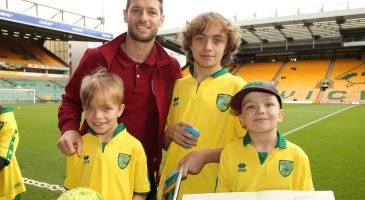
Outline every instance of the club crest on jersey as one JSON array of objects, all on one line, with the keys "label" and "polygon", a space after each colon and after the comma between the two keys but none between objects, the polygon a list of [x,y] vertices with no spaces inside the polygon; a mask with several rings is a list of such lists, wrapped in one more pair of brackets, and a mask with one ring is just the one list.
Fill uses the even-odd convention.
[{"label": "club crest on jersey", "polygon": [[219,94],[217,95],[216,104],[218,108],[221,112],[225,112],[230,106],[230,102],[232,98],[232,96],[227,94]]},{"label": "club crest on jersey", "polygon": [[289,160],[280,160],[279,163],[279,170],[282,176],[285,177],[289,176],[292,172],[294,167],[294,162]]},{"label": "club crest on jersey", "polygon": [[119,153],[118,160],[118,165],[121,169],[125,169],[128,165],[130,161],[131,157],[132,156],[127,154],[121,153]]},{"label": "club crest on jersey", "polygon": [[238,166],[238,172],[246,172],[246,166],[248,166],[244,163],[239,163]]},{"label": "club crest on jersey", "polygon": [[0,131],[3,127],[4,125],[4,122],[0,121]]}]

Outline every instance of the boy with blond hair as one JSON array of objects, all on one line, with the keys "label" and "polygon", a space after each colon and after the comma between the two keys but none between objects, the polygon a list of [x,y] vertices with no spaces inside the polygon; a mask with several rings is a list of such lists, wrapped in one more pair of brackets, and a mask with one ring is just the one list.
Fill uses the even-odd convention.
[{"label": "boy with blond hair", "polygon": [[105,68],[100,68],[94,73],[83,78],[80,91],[80,97],[83,107],[86,122],[89,128],[86,134],[82,136],[83,146],[80,158],[76,153],[67,158],[67,174],[65,182],[65,188],[69,189],[77,187],[85,187],[93,189],[99,192],[106,199],[126,199],[141,200],[145,199],[150,190],[150,185],[148,179],[146,156],[142,145],[138,140],[128,133],[123,123],[119,123],[118,119],[122,114],[125,108],[123,103],[124,95],[123,97],[124,89],[122,80],[116,74],[108,72]]}]

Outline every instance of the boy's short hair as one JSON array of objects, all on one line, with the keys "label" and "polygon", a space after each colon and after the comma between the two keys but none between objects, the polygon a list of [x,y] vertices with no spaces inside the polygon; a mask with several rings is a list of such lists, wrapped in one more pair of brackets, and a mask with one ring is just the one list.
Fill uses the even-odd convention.
[{"label": "boy's short hair", "polygon": [[80,97],[83,107],[89,106],[93,98],[98,98],[97,100],[104,104],[107,99],[112,99],[118,104],[123,104],[124,98],[124,87],[122,79],[116,74],[109,72],[105,67],[99,67],[91,74],[84,77],[81,84],[80,93]]},{"label": "boy's short hair", "polygon": [[242,90],[235,94],[230,103],[231,108],[241,113],[241,108],[242,102],[245,96],[250,93],[253,92],[262,92],[272,94],[276,96],[280,105],[280,108],[282,108],[282,100],[280,95],[275,85],[271,82],[268,82],[256,80],[250,82],[246,84]]},{"label": "boy's short hair", "polygon": [[186,26],[181,35],[182,39],[182,48],[185,52],[186,56],[189,61],[194,61],[194,57],[190,48],[192,44],[192,36],[203,33],[203,32],[208,25],[222,24],[224,30],[227,34],[227,45],[225,51],[225,53],[222,58],[221,63],[222,66],[225,67],[231,63],[233,54],[235,53],[238,48],[240,40],[239,30],[238,26],[234,26],[231,22],[220,14],[215,12],[207,12],[197,15],[189,24],[188,22]]}]

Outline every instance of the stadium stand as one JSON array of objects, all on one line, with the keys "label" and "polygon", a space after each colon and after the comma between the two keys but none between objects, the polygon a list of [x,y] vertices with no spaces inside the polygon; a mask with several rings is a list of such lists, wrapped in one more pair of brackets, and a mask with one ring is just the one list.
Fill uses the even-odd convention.
[{"label": "stadium stand", "polygon": [[[259,80],[274,81],[286,103],[365,103],[364,65],[365,55],[365,7],[351,8],[347,5],[342,10],[328,11],[321,10],[310,13],[301,13],[299,8],[297,14],[284,15],[258,19],[253,15],[254,19],[235,20],[236,24],[240,26],[241,43],[237,53],[234,58],[235,64],[228,68],[231,73],[243,77],[246,81]],[[183,53],[181,47],[181,42],[176,40],[183,29],[181,28],[160,31],[157,40],[166,47],[174,51]]]},{"label": "stadium stand", "polygon": [[65,67],[65,64],[60,62],[59,59],[52,54],[44,48],[41,47],[41,48],[34,44],[29,41],[25,41],[23,44],[23,47],[28,50],[35,54],[41,64],[49,66],[64,67]]},{"label": "stadium stand", "polygon": [[332,73],[330,79],[332,83],[329,87],[325,92],[324,97],[322,100],[323,103],[328,102],[347,103],[358,102],[365,103],[364,93],[365,85],[365,60],[355,59],[337,59]]},{"label": "stadium stand", "polygon": [[66,67],[65,63],[61,63],[53,54],[53,56],[49,55],[52,54],[45,49],[46,48],[41,48],[37,46],[37,44],[28,40],[20,40],[18,41],[0,37],[0,41],[2,45],[0,47],[0,62],[3,62],[11,64],[23,64],[30,65],[28,64],[38,65],[45,66],[43,65],[49,66]]},{"label": "stadium stand", "polygon": [[319,88],[316,87],[317,83],[325,78],[325,76],[330,64],[330,60],[309,60],[307,61],[291,61],[287,62],[285,68],[279,76],[277,80],[278,86],[278,90],[281,91],[281,94],[284,100],[301,101],[316,101],[319,92]]},{"label": "stadium stand", "polygon": [[[24,102],[28,102],[25,100],[32,100],[33,96],[20,92],[18,89],[35,89],[35,96],[37,101],[57,101],[61,100],[61,96],[63,93],[67,80],[58,80],[52,77],[52,73],[59,74],[67,70],[68,66],[45,48],[41,47],[35,42],[29,40],[14,38],[0,37],[1,46],[0,47],[0,61],[1,65],[0,72],[1,80],[0,85],[0,89],[16,89],[12,94],[10,90],[3,91],[1,94],[1,102],[16,102],[15,99],[20,99]],[[58,71],[52,70],[51,72],[52,67],[65,68],[65,70]],[[54,80],[55,82],[49,81]]]},{"label": "stadium stand", "polygon": [[258,80],[273,81],[276,75],[283,64],[283,62],[258,62],[256,63],[249,63],[242,65],[237,70],[233,71],[233,75],[234,74],[241,77],[246,81],[249,82],[254,80]]},{"label": "stadium stand", "polygon": [[21,64],[32,64],[39,65],[40,63],[36,60],[35,59],[35,55],[32,53],[23,49],[18,47],[15,42],[11,42],[8,38],[0,37],[0,43],[3,45],[0,45],[0,62]]},{"label": "stadium stand", "polygon": [[14,78],[3,78],[3,82],[4,81],[10,84],[10,87],[3,87],[6,89],[33,89],[37,90],[35,95],[37,99],[41,101],[44,100],[61,100],[61,95],[63,94],[64,86],[61,86],[57,84],[52,81],[50,81],[42,79],[34,79]]},{"label": "stadium stand", "polygon": [[[0,103],[23,103],[51,101],[60,101],[66,85],[71,74],[71,63],[65,55],[71,55],[68,50],[72,47],[67,43],[72,40],[76,41],[107,42],[113,38],[112,34],[97,30],[104,26],[104,19],[90,17],[67,11],[27,0],[20,0],[15,3],[6,1],[6,4],[1,4],[0,9]],[[43,15],[51,10],[59,13],[53,16]],[[70,18],[71,16],[80,19],[76,22]],[[37,12],[30,14],[35,7]],[[18,10],[22,6],[28,8]],[[61,53],[63,56],[56,56]],[[47,16],[51,18],[43,18]]]}]

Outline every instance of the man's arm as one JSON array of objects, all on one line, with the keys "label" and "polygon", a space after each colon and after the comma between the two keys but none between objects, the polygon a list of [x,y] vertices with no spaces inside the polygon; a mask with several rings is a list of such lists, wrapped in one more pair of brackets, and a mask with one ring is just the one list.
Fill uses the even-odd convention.
[{"label": "man's arm", "polygon": [[80,64],[65,87],[65,92],[62,96],[62,102],[58,110],[58,126],[62,134],[69,130],[79,130],[80,126],[81,116],[82,110],[82,106],[79,93],[80,91],[81,81],[84,74],[83,70],[87,70],[86,66],[81,61]]},{"label": "man's arm", "polygon": [[93,49],[88,49],[85,53],[81,60],[79,65],[69,81],[65,88],[65,93],[62,97],[62,103],[58,110],[58,126],[62,134],[60,138],[57,143],[57,145],[61,151],[67,155],[71,155],[76,152],[79,156],[81,154],[82,142],[81,137],[79,133],[81,117],[83,111],[79,93],[82,79],[86,74],[90,74],[93,70],[104,63],[103,58],[101,54],[97,48]]},{"label": "man's arm", "polygon": [[82,76],[82,65],[81,61],[79,67],[71,78],[65,88],[65,93],[62,97],[62,103],[58,110],[58,126],[62,134],[57,143],[58,148],[65,154],[69,156],[77,152],[78,155],[80,155],[82,146],[81,137],[79,133],[80,124],[82,111],[82,107],[80,98],[79,94]]}]

